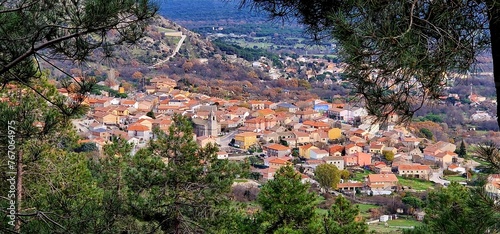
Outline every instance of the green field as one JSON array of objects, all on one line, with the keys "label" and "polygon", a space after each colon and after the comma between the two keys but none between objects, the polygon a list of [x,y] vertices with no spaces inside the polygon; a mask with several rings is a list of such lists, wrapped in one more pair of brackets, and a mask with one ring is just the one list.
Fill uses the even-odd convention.
[{"label": "green field", "polygon": [[446,176],[442,179],[449,180],[451,182],[466,182],[466,178],[465,178],[461,176]]},{"label": "green field", "polygon": [[352,179],[358,181],[363,182],[365,181],[365,177],[370,174],[372,174],[372,172],[367,170],[363,170],[365,171],[361,173],[358,172],[354,173],[353,172]]},{"label": "green field", "polygon": [[353,205],[358,205],[360,211],[360,215],[365,218],[368,219],[369,219],[371,215],[369,211],[369,209],[373,208],[377,208],[380,206],[369,204],[355,204]]},{"label": "green field", "polygon": [[357,205],[359,207],[360,213],[366,213],[370,210],[369,209],[373,208],[377,208],[379,207],[378,205],[368,204],[354,204]]},{"label": "green field", "polygon": [[406,186],[416,190],[422,190],[433,189],[434,187],[434,183],[430,181],[421,180],[417,179],[406,178],[398,176],[399,183],[403,186]]},{"label": "green field", "polygon": [[406,228],[410,228],[422,225],[422,223],[413,219],[403,219],[405,218],[401,219],[391,220],[387,221],[387,224],[383,223],[378,223],[369,225],[369,231],[373,231],[376,233],[402,233],[402,230]]}]

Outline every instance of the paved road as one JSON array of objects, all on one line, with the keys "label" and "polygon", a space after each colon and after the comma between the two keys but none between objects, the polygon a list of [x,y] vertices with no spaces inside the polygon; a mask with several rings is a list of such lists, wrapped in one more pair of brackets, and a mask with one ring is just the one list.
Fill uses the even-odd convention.
[{"label": "paved road", "polygon": [[169,61],[169,59],[176,55],[180,49],[181,45],[182,46],[184,39],[185,41],[186,35],[181,35],[181,38],[176,47],[171,55],[170,55],[165,59],[160,61],[149,67],[150,68],[155,68],[168,61]]},{"label": "paved road", "polygon": [[78,119],[74,119],[73,121],[72,119],[72,123],[75,128],[77,132],[81,133],[85,133],[89,131],[88,127],[89,126],[84,124],[86,123],[82,120]]},{"label": "paved road", "polygon": [[228,158],[228,160],[231,160],[242,161],[247,158],[252,156],[254,155],[249,154],[251,155],[232,156],[230,155]]},{"label": "paved road", "polygon": [[222,147],[227,147],[230,142],[234,137],[237,133],[236,131],[233,131],[223,136],[217,138],[216,142]]},{"label": "paved road", "polygon": [[442,179],[443,173],[443,169],[439,169],[438,171],[433,171],[431,177],[430,176],[429,180],[439,184],[445,185],[450,183],[450,181]]}]

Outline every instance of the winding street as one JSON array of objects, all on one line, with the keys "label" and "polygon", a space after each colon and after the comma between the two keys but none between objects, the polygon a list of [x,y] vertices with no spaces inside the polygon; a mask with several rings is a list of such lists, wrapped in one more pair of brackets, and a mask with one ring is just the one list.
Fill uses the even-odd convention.
[{"label": "winding street", "polygon": [[446,185],[450,184],[450,181],[442,179],[443,173],[443,168],[442,170],[441,168],[436,171],[434,169],[431,176],[429,179],[429,180],[438,184]]},{"label": "winding street", "polygon": [[185,39],[186,39],[186,35],[181,35],[181,38],[177,45],[172,54],[167,57],[166,59],[160,61],[149,67],[150,68],[155,68],[166,62],[171,58],[177,54]]}]

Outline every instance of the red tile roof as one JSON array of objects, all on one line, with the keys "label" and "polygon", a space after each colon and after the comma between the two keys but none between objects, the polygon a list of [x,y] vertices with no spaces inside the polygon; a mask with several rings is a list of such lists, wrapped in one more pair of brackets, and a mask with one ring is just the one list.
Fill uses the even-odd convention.
[{"label": "red tile roof", "polygon": [[289,147],[284,146],[279,144],[273,144],[266,147],[269,149],[274,149],[272,150],[282,151],[289,150]]},{"label": "red tile roof", "polygon": [[368,177],[368,181],[372,182],[397,182],[398,180],[398,178],[393,174],[369,174]]},{"label": "red tile roof", "polygon": [[147,131],[150,129],[146,126],[138,124],[133,124],[135,125],[130,125],[127,130],[132,131]]},{"label": "red tile roof", "polygon": [[399,165],[398,170],[430,170],[430,166],[426,165],[410,164],[412,165],[406,164],[402,164],[404,165]]}]

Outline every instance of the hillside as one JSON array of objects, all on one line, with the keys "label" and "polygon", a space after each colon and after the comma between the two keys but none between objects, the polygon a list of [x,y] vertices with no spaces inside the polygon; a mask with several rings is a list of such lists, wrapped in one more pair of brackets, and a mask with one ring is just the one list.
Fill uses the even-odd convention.
[{"label": "hillside", "polygon": [[[303,86],[295,79],[284,81],[270,79],[268,73],[262,70],[252,67],[252,63],[234,55],[227,55],[219,50],[214,44],[200,35],[189,30],[165,18],[159,16],[153,20],[145,33],[145,37],[133,45],[123,45],[113,48],[113,57],[106,57],[102,50],[96,50],[86,63],[72,63],[68,61],[51,61],[68,74],[75,76],[88,76],[95,77],[98,82],[103,81],[105,85],[110,87],[114,85],[119,84],[124,87],[126,92],[130,93],[140,91],[148,84],[148,80],[158,75],[166,75],[178,81],[180,88],[191,91],[203,93],[222,98],[233,99],[265,99],[277,101],[286,100],[305,100],[316,96],[307,91],[307,85]],[[64,73],[50,66],[46,63],[42,63],[42,67],[51,71],[52,76],[60,81],[68,78]],[[183,40],[177,54],[175,50],[181,40]]]}]

